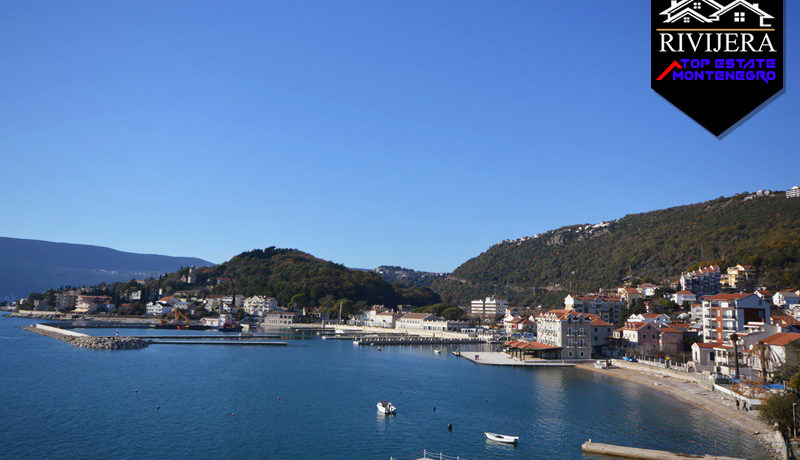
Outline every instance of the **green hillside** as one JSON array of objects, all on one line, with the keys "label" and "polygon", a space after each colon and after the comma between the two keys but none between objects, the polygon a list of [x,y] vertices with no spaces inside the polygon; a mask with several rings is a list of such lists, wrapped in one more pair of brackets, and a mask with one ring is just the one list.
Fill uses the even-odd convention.
[{"label": "green hillside", "polygon": [[627,277],[660,279],[679,276],[680,272],[702,264],[715,263],[724,268],[741,262],[759,267],[760,282],[772,287],[787,287],[800,286],[800,199],[785,199],[783,192],[772,196],[747,198],[747,194],[690,205],[626,216],[616,221],[594,225],[575,225],[554,230],[537,236],[496,244],[483,253],[459,266],[447,280],[435,282],[433,288],[448,302],[462,302],[492,293],[495,285],[498,293],[503,293],[507,283],[511,291],[511,299],[523,303],[554,301],[566,291],[593,290],[617,286]]},{"label": "green hillside", "polygon": [[[439,300],[438,296],[428,289],[407,287],[389,283],[373,272],[349,269],[342,265],[316,258],[309,254],[293,249],[278,249],[271,247],[264,250],[259,249],[245,252],[220,265],[204,268],[198,271],[198,281],[216,277],[231,278],[235,286],[236,293],[244,295],[267,295],[275,297],[281,305],[289,305],[295,296],[306,305],[323,305],[333,299],[339,300],[344,299],[353,303],[383,304],[389,306],[400,304],[409,304],[417,306],[436,304]],[[229,291],[231,287],[219,286],[214,291]]]}]

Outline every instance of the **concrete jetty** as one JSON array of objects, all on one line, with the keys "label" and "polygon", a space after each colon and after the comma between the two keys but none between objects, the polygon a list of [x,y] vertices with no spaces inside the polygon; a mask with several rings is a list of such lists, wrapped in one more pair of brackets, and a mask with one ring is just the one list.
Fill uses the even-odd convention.
[{"label": "concrete jetty", "polygon": [[680,460],[693,459],[716,460],[746,460],[730,457],[708,455],[694,455],[647,449],[612,445],[593,442],[590,439],[582,445],[582,451],[588,453],[626,458],[649,460]]},{"label": "concrete jetty", "polygon": [[159,344],[182,345],[217,345],[240,346],[288,346],[287,342],[261,341],[239,341],[235,340],[231,341],[219,340],[170,340],[159,339],[155,340],[147,340],[148,343],[154,345]]},{"label": "concrete jetty", "polygon": [[522,361],[512,358],[506,354],[501,352],[482,352],[462,351],[460,356],[476,364],[500,366],[538,367],[573,367],[580,363],[587,362],[592,361],[582,360],[574,362],[559,360],[528,360]]}]

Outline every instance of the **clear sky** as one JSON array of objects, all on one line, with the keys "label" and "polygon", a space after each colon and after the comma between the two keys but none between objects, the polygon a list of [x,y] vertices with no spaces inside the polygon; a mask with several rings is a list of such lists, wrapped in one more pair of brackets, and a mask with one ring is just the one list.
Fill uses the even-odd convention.
[{"label": "clear sky", "polygon": [[575,223],[593,223],[636,213],[764,188],[785,189],[800,182],[800,112],[798,37],[800,5],[787,1],[786,93],[726,138],[718,140],[649,89],[649,2],[637,0],[505,1],[300,1],[296,2],[104,1],[6,2],[0,20],[0,236],[95,244],[129,251],[200,257],[219,263],[244,250],[264,246],[294,247],[352,267],[369,268],[384,264],[447,272],[503,239],[524,236]]}]

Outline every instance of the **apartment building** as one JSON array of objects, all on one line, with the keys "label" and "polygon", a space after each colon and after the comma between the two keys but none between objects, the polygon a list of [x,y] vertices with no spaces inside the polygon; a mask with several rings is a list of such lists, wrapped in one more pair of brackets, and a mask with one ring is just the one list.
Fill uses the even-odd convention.
[{"label": "apartment building", "polygon": [[720,344],[731,345],[729,338],[732,333],[746,332],[746,325],[753,323],[758,324],[770,324],[770,305],[761,298],[751,293],[741,293],[739,294],[719,294],[705,298],[702,303],[703,312],[702,321],[702,341],[708,343],[714,342]]},{"label": "apartment building", "polygon": [[242,308],[248,315],[255,316],[262,316],[265,312],[277,310],[278,308],[278,304],[275,298],[264,296],[252,296],[244,299],[242,303]]},{"label": "apartment building", "polygon": [[560,359],[591,359],[592,351],[592,316],[573,310],[552,310],[542,314],[536,318],[537,328],[537,342],[552,347],[560,347]]},{"label": "apartment building", "polygon": [[718,266],[712,264],[712,266],[681,274],[680,281],[682,290],[689,291],[698,296],[713,295],[720,292],[720,286],[721,274]]},{"label": "apartment building", "polygon": [[68,311],[76,309],[78,295],[77,291],[68,291],[66,292],[60,292],[56,293],[55,298],[55,309],[58,311]]},{"label": "apartment building", "polygon": [[566,296],[564,301],[566,310],[597,315],[604,321],[612,323],[617,323],[620,319],[622,308],[624,302],[621,297],[613,295],[592,294],[582,295],[570,295]]},{"label": "apartment building", "polygon": [[747,265],[742,265],[740,264],[735,266],[727,268],[727,273],[725,277],[725,284],[733,288],[741,290],[752,290],[756,283],[757,279],[755,266]]},{"label": "apartment building", "polygon": [[623,327],[614,331],[614,338],[621,339],[626,342],[628,346],[632,348],[649,347],[653,349],[660,349],[660,330],[658,326],[652,323],[644,322],[626,322]]},{"label": "apartment building", "polygon": [[792,187],[786,191],[786,198],[800,198],[800,186],[794,186]]},{"label": "apartment building", "polygon": [[469,315],[491,320],[504,316],[508,307],[508,303],[506,300],[498,299],[492,297],[488,297],[484,299],[471,300],[469,311],[468,310]]}]

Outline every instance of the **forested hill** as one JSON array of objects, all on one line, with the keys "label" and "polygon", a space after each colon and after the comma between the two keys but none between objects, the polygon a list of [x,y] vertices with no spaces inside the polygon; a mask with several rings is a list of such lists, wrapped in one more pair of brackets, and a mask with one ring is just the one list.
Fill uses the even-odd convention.
[{"label": "forested hill", "polygon": [[486,296],[494,284],[502,289],[508,283],[514,292],[531,292],[535,288],[560,286],[564,290],[595,290],[601,287],[616,287],[627,276],[639,278],[650,277],[657,281],[667,277],[677,277],[682,271],[700,264],[715,263],[723,268],[740,263],[752,264],[759,268],[761,282],[776,287],[800,287],[800,199],[786,199],[783,193],[765,197],[743,194],[702,203],[631,215],[606,223],[568,226],[534,236],[496,244],[480,255],[467,261],[455,270],[449,280],[435,282],[434,289],[448,301],[464,301],[481,292]]},{"label": "forested hill", "polygon": [[[231,278],[236,293],[242,295],[268,295],[276,298],[281,306],[288,306],[292,304],[328,307],[343,301],[345,309],[363,309],[366,305],[381,304],[388,306],[407,304],[418,306],[436,304],[441,299],[429,289],[402,286],[385,281],[377,273],[346,268],[342,265],[320,259],[296,249],[282,249],[271,247],[263,250],[259,249],[242,253],[219,265],[198,270],[198,284],[204,284],[206,280],[217,278]],[[214,288],[217,293],[224,293],[232,288],[224,284]],[[172,274],[171,278],[180,274]]]}]

